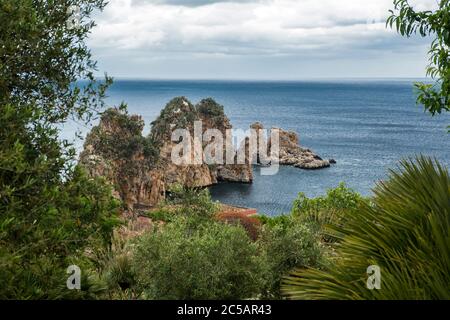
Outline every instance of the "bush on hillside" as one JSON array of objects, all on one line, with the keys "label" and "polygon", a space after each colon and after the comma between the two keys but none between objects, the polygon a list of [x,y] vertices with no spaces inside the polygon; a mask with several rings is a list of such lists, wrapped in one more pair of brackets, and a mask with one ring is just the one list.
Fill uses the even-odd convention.
[{"label": "bush on hillside", "polygon": [[250,240],[242,227],[227,225],[212,221],[198,225],[194,229],[186,217],[180,217],[162,227],[155,232],[148,233],[139,240],[135,254],[134,266],[137,277],[138,285],[145,299],[242,299],[255,297],[263,285],[266,272],[266,265],[260,255],[258,246]]},{"label": "bush on hillside", "polygon": [[280,287],[283,277],[295,268],[300,267],[321,267],[325,260],[324,249],[317,234],[306,224],[295,218],[289,215],[278,216],[280,217],[268,218],[263,218],[264,223],[260,244],[265,251],[270,271],[270,275],[263,293],[264,298],[277,299],[281,298]]},{"label": "bush on hillside", "polygon": [[213,98],[208,98],[201,100],[196,106],[197,112],[201,114],[207,115],[213,117],[224,117],[224,107],[216,102]]},{"label": "bush on hillside", "polygon": [[193,217],[201,219],[212,219],[219,209],[217,202],[212,201],[210,194],[208,189],[190,188],[177,184],[170,187],[168,194],[168,198],[164,205],[168,205],[172,207],[172,211],[173,215],[179,215],[189,217]]},{"label": "bush on hillside", "polygon": [[314,228],[323,233],[322,235],[323,240],[327,242],[332,242],[336,240],[335,238],[329,235],[325,234],[323,232],[325,226],[329,224],[344,224],[347,217],[353,214],[357,211],[362,204],[367,202],[369,200],[362,197],[360,194],[349,188],[342,182],[337,188],[327,190],[327,195],[314,198],[308,198],[304,193],[300,193],[293,204],[292,215],[304,222],[309,224]]}]

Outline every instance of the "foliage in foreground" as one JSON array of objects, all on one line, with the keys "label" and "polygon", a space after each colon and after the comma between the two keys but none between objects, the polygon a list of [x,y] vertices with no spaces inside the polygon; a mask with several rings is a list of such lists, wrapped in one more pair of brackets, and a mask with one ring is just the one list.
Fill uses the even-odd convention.
[{"label": "foliage in foreground", "polygon": [[[0,105],[13,104],[18,108],[33,105],[35,110],[39,112],[39,121],[50,123],[62,123],[69,118],[76,119],[87,123],[104,105],[105,91],[113,80],[107,76],[104,82],[100,82],[95,79],[96,63],[91,57],[91,53],[86,44],[86,40],[91,30],[95,25],[91,18],[93,11],[98,9],[102,10],[107,2],[103,0],[69,0],[59,1],[37,0],[1,0],[0,5]],[[80,26],[75,27],[69,23],[74,18],[68,8],[79,7]]]},{"label": "foliage in foreground", "polygon": [[[155,222],[155,228],[142,237],[133,241],[128,253],[120,251],[103,260],[102,275],[108,281],[109,296],[113,298],[134,297],[146,299],[229,299],[262,298],[277,299],[282,297],[279,290],[282,277],[296,267],[320,267],[324,261],[324,247],[320,242],[316,232],[311,230],[307,224],[292,216],[283,216],[274,218],[264,217],[245,217],[234,214],[217,214],[216,204],[211,201],[208,191],[182,188],[178,188],[166,205],[156,211],[152,211],[149,215]],[[194,207],[198,214],[193,214]]]},{"label": "foliage in foreground", "polygon": [[347,187],[344,183],[340,183],[338,187],[328,190],[326,195],[313,198],[308,198],[304,193],[300,193],[294,202],[291,214],[296,217],[301,221],[322,234],[322,238],[327,242],[334,242],[336,239],[324,232],[324,228],[329,224],[340,225],[345,224],[347,217],[353,215],[363,203],[367,203],[369,200],[363,197],[358,193]]},{"label": "foliage in foreground", "polygon": [[[387,182],[381,183],[374,189],[373,205],[365,205],[348,218],[347,223],[341,227],[335,227],[330,230],[340,237],[340,244],[337,250],[338,260],[325,271],[313,270],[298,270],[285,280],[282,293],[291,298],[308,299],[450,299],[450,233],[450,180],[448,171],[437,162],[422,156],[415,161],[402,161],[400,171],[391,171],[390,178]],[[369,290],[366,286],[367,275],[366,270],[371,264],[381,267],[381,290]]]},{"label": "foliage in foreground", "polygon": [[430,64],[427,69],[427,76],[431,76],[435,80],[434,84],[415,83],[415,85],[419,92],[417,102],[424,105],[425,109],[433,115],[439,114],[444,111],[450,111],[450,53],[449,49],[450,45],[450,0],[439,0],[437,11],[416,11],[407,0],[394,0],[395,7],[387,21],[387,26],[394,27],[403,36],[409,37],[417,33],[423,37],[433,36],[434,38],[429,51],[429,58]]},{"label": "foliage in foreground", "polygon": [[[75,152],[70,144],[58,139],[58,126],[73,118],[87,123],[104,105],[103,98],[111,79],[107,77],[103,83],[96,82],[93,75],[96,67],[85,41],[94,23],[90,18],[94,9],[103,9],[106,3],[102,0],[73,0],[57,1],[35,0],[1,0],[0,5],[0,247],[0,298],[13,299],[94,298],[103,287],[94,273],[86,253],[95,248],[107,245],[113,228],[116,223],[115,215],[117,204],[104,181],[87,177],[81,169],[74,166]],[[82,269],[81,291],[68,290],[66,286],[66,268],[74,263]],[[72,28],[69,23],[69,6],[79,6],[80,28]]]},{"label": "foliage in foreground", "polygon": [[92,251],[91,258],[95,271],[105,289],[96,296],[103,299],[112,299],[116,300],[135,299],[139,298],[139,293],[136,289],[136,275],[133,269],[133,242],[123,238],[118,232],[114,232],[112,237],[110,246],[99,247]]},{"label": "foliage in foreground", "polygon": [[85,286],[81,292],[70,291],[66,287],[66,269],[69,265],[76,264],[83,268],[83,276],[89,275],[88,260],[83,256],[84,251],[93,247],[106,245],[109,241],[112,230],[116,223],[115,215],[117,204],[111,195],[111,191],[101,179],[89,179],[80,168],[67,167],[66,157],[62,156],[62,148],[55,135],[55,130],[45,126],[30,129],[27,125],[34,116],[35,111],[31,108],[24,109],[6,105],[0,114],[0,193],[0,276],[0,298],[9,299],[52,299],[59,298],[92,297],[91,280],[85,277],[82,282]]},{"label": "foliage in foreground", "polygon": [[263,290],[262,296],[271,299],[281,299],[280,285],[283,277],[288,275],[294,268],[319,268],[325,263],[324,246],[320,243],[318,235],[309,225],[290,215],[266,219],[260,241],[261,246],[264,250],[267,257],[267,262],[269,269],[269,274],[267,279],[266,286]]},{"label": "foliage in foreground", "polygon": [[187,222],[187,218],[181,217],[154,232],[147,234],[138,242],[135,254],[135,268],[137,276],[138,286],[142,288],[143,296],[149,299],[241,299],[250,298],[257,294],[262,284],[266,270],[264,261],[260,258],[258,246],[249,239],[245,231],[241,227],[226,225],[216,222],[203,223],[192,229],[192,223]]},{"label": "foliage in foreground", "polygon": [[193,189],[175,185],[170,190],[169,199],[157,210],[149,213],[151,219],[163,221],[147,234],[136,240],[132,263],[129,269],[134,275],[132,288],[135,294],[144,299],[240,299],[251,298],[258,295],[265,282],[268,271],[264,253],[256,242],[250,239],[245,229],[239,224],[231,224],[215,219],[218,208],[217,203],[213,202],[207,189]]}]

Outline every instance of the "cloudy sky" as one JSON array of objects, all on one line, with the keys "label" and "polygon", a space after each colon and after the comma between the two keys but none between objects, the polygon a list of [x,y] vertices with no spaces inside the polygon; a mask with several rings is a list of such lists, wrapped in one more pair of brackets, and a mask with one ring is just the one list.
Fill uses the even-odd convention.
[{"label": "cloudy sky", "polygon": [[[385,21],[393,0],[111,0],[106,10],[94,16],[98,26],[93,30],[89,43],[99,64],[100,72],[106,71],[115,78],[184,79],[283,79],[287,80],[319,78],[382,77],[422,77],[427,63],[427,48],[431,40],[418,38],[404,39],[393,31],[385,29]],[[418,10],[433,9],[436,5],[436,0],[409,0]]]}]

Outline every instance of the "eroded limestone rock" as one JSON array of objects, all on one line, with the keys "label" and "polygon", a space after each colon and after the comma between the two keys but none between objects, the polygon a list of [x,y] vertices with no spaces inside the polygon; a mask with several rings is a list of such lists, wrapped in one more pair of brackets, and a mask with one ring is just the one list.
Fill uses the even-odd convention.
[{"label": "eroded limestone rock", "polygon": [[[189,187],[206,187],[222,181],[231,182],[252,183],[253,179],[252,164],[265,163],[270,152],[271,145],[270,132],[268,142],[263,136],[256,138],[257,150],[264,150],[263,154],[255,153],[255,149],[250,150],[250,137],[245,138],[241,143],[237,153],[230,138],[232,126],[221,105],[210,99],[204,99],[194,107],[184,96],[171,100],[161,112],[159,117],[153,122],[150,134],[146,138],[142,134],[144,123],[140,116],[127,114],[123,109],[109,109],[103,115],[98,126],[94,127],[87,137],[80,158],[80,164],[85,167],[91,176],[103,176],[112,184],[116,197],[122,200],[131,212],[136,207],[143,208],[155,206],[165,198],[165,193],[172,185],[179,184]],[[304,169],[318,169],[330,166],[330,161],[322,159],[310,150],[300,147],[297,133],[279,129],[280,146],[279,163],[283,165],[290,165]],[[175,163],[172,156],[173,150],[181,142],[172,140],[172,135],[175,129],[183,129],[193,140],[187,140],[192,152],[180,163]],[[205,140],[205,132],[209,129],[214,129],[220,139],[213,136]],[[214,158],[217,154],[224,162],[208,162],[206,157]],[[251,126],[252,129],[263,130],[262,123],[256,123]],[[203,151],[211,146],[212,151],[210,155]],[[196,142],[200,144],[200,148],[195,147]]]},{"label": "eroded limestone rock", "polygon": [[[320,169],[330,167],[330,160],[325,160],[320,157],[311,150],[300,146],[298,135],[296,132],[290,131],[286,131],[282,129],[278,128],[272,128],[279,130],[279,163],[282,165],[289,165],[303,169],[307,169],[311,170],[316,169]],[[271,141],[269,138],[269,147],[271,147]]]}]

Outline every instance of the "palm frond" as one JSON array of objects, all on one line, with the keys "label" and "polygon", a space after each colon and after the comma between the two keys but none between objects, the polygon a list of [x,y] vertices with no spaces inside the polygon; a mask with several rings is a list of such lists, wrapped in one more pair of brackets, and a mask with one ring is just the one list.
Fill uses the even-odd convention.
[{"label": "palm frond", "polygon": [[[372,202],[363,205],[361,209],[349,217],[345,225],[339,226],[329,226],[328,232],[338,234],[342,240],[337,245],[338,261],[327,270],[297,270],[284,280],[282,288],[283,294],[292,299],[450,299],[450,178],[447,170],[435,160],[419,155],[415,160],[403,160],[397,170],[391,170],[389,180],[380,183],[375,187]],[[366,286],[367,277],[366,270],[369,265],[378,265],[381,269],[381,290],[369,290]]]}]

